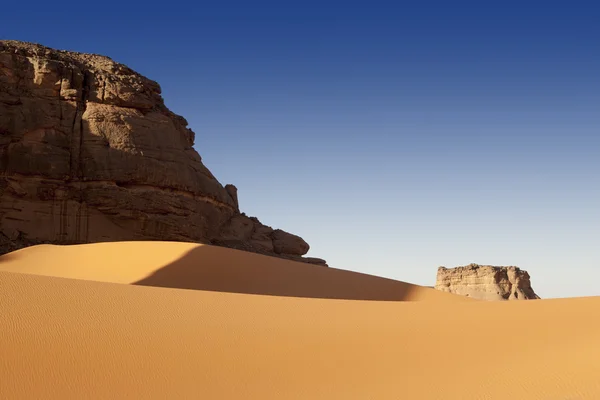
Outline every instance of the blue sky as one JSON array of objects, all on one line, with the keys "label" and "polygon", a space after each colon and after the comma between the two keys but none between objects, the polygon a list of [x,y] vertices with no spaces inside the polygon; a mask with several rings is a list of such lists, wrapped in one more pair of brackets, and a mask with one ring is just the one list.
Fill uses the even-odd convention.
[{"label": "blue sky", "polygon": [[334,2],[213,2],[145,4],[65,2],[61,5],[34,2],[4,4],[0,38],[33,41],[57,48],[108,55],[160,83],[168,107],[187,118],[197,137],[196,148],[220,182],[237,185],[242,209],[267,224],[298,234],[311,243],[310,255],[327,259],[331,266],[428,285],[434,284],[437,267],[471,264],[516,265],[530,272],[534,289],[543,297],[599,295],[600,261],[600,7],[591,2],[478,1]]}]

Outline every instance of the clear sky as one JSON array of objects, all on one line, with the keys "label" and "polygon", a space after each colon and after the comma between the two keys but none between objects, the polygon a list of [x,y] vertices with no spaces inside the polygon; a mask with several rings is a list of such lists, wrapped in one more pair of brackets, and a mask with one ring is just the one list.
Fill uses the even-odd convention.
[{"label": "clear sky", "polygon": [[108,55],[160,83],[168,107],[186,117],[196,134],[196,148],[221,183],[237,185],[242,210],[268,224],[300,235],[311,244],[310,255],[327,259],[331,266],[433,286],[437,267],[469,264],[516,265],[530,272],[534,289],[543,297],[600,295],[600,6],[591,1],[411,1],[379,2],[284,1],[142,2],[37,2],[3,2],[0,38],[31,41],[57,48]]}]

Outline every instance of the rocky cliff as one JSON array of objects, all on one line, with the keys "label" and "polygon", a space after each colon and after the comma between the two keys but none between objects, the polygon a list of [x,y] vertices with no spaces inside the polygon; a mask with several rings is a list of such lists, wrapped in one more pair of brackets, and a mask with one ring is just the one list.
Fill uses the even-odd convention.
[{"label": "rocky cliff", "polygon": [[442,291],[463,295],[483,300],[519,300],[540,299],[532,289],[529,274],[525,271],[513,266],[505,267],[488,266],[473,264],[454,268],[438,267],[437,276],[435,288]]},{"label": "rocky cliff", "polygon": [[324,260],[302,257],[310,248],[302,238],[280,230],[275,230],[240,212],[236,188],[232,185],[222,186],[203,164],[200,156],[194,149],[194,132],[189,129],[184,118],[173,113],[164,105],[159,84],[104,56],[55,50],[35,44],[12,41],[0,41],[0,253],[37,243],[57,243],[62,244],[130,240],[187,241],[220,245],[324,265]]}]

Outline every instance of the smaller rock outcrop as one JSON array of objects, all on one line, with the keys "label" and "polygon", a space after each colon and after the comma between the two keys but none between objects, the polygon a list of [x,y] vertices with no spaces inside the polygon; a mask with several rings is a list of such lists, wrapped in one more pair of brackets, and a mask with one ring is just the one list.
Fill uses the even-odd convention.
[{"label": "smaller rock outcrop", "polygon": [[526,271],[514,266],[495,266],[472,264],[452,268],[438,267],[435,289],[451,293],[467,296],[477,299],[494,301],[495,300],[527,300],[540,298],[534,291],[531,286],[530,277]]}]

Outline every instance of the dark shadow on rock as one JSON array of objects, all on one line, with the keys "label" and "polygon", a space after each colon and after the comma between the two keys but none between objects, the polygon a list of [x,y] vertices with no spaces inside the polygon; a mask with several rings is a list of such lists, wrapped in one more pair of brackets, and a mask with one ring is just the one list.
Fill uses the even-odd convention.
[{"label": "dark shadow on rock", "polygon": [[407,283],[360,273],[284,260],[252,253],[212,246],[200,246],[193,249],[176,261],[159,269],[149,276],[135,283],[137,285],[236,293],[330,299],[397,301],[409,300],[414,286]]}]

